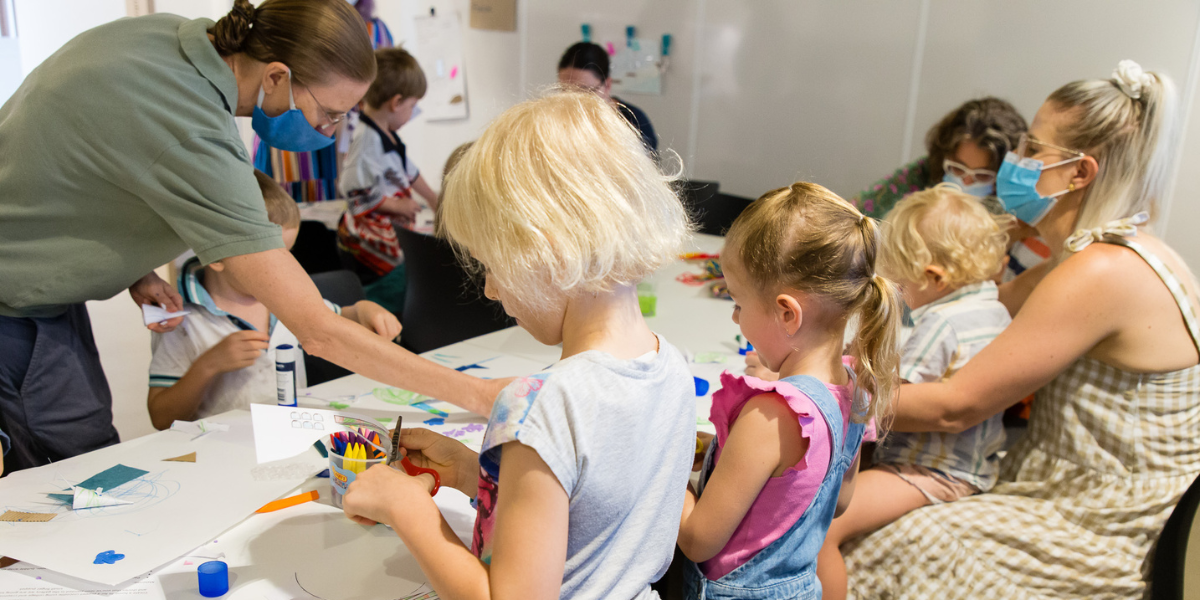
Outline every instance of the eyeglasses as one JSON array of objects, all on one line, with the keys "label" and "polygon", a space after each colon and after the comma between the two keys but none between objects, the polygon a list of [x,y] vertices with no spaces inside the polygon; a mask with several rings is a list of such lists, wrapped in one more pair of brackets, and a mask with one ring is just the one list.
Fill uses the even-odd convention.
[{"label": "eyeglasses", "polygon": [[959,178],[964,180],[969,177],[976,183],[985,184],[989,184],[994,182],[997,175],[995,171],[988,169],[972,169],[962,164],[950,159],[944,159],[943,166],[943,171],[950,173]]},{"label": "eyeglasses", "polygon": [[323,112],[325,117],[328,122],[323,128],[333,127],[345,119],[348,113],[343,112],[336,115],[332,114],[326,109],[324,107],[314,95],[310,88],[305,87],[305,89],[321,111]]},{"label": "eyeglasses", "polygon": [[1027,134],[1022,134],[1018,146],[1016,153],[1020,158],[1031,158],[1046,151],[1048,149],[1058,151],[1071,157],[1069,158],[1052,163],[1043,165],[1041,170],[1045,170],[1065,164],[1077,161],[1087,156],[1084,152],[1071,149],[1044,142]]}]

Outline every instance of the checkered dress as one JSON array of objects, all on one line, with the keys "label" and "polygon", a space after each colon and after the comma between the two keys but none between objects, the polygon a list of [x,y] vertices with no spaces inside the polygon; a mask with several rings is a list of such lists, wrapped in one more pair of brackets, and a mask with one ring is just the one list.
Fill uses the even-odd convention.
[{"label": "checkered dress", "polygon": [[[1152,557],[1149,552],[1176,503],[1200,472],[1200,365],[1164,374],[1133,374],[1085,357],[1076,361],[1037,394],[1027,434],[1002,461],[1000,483],[988,493],[914,511],[862,540],[843,546],[852,596],[863,598],[1124,598],[1145,596]],[[1175,297],[1194,342],[1200,349],[1200,333],[1195,312],[1179,280],[1161,260],[1130,240],[1109,236],[1103,241],[1124,245],[1136,251],[1151,265]]]}]

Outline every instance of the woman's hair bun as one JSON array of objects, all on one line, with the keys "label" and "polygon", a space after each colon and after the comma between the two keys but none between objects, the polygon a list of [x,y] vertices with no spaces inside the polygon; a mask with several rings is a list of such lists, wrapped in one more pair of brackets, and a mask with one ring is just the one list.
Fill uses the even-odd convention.
[{"label": "woman's hair bun", "polygon": [[234,54],[242,51],[246,40],[250,33],[254,24],[256,9],[248,0],[234,0],[233,6],[228,14],[221,18],[209,31],[214,37],[214,45],[219,53],[223,56]]}]

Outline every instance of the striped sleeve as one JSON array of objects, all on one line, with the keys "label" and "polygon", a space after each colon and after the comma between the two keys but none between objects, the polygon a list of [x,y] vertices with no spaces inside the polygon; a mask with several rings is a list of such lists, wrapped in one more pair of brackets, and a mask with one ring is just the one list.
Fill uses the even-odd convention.
[{"label": "striped sleeve", "polygon": [[957,336],[950,322],[940,313],[931,311],[921,316],[914,326],[913,331],[901,351],[900,375],[902,380],[912,383],[927,383],[940,381],[952,364],[958,345]]},{"label": "striped sleeve", "polygon": [[152,355],[149,372],[149,387],[153,388],[157,387],[164,388],[173,386],[188,370],[198,357],[189,340],[185,326],[181,325],[173,331],[164,334],[152,333]]}]

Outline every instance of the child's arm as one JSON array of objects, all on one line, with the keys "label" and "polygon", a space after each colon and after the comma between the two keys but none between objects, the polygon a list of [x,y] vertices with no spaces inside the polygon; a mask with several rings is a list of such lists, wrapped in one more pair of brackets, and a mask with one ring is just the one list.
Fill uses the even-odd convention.
[{"label": "child's arm", "polygon": [[568,514],[568,496],[551,470],[533,449],[518,442],[510,442],[503,445],[491,560],[490,566],[483,563],[457,538],[428,494],[432,483],[426,475],[414,478],[384,466],[376,466],[358,475],[345,497],[344,508],[347,515],[359,522],[382,521],[393,528],[413,555],[435,591],[444,599],[559,598],[566,557]]},{"label": "child's arm", "polygon": [[721,455],[701,497],[696,500],[689,489],[681,520],[678,544],[685,555],[695,562],[702,562],[715,556],[726,544],[769,479],[782,473],[799,462],[808,450],[808,440],[803,437],[795,414],[776,393],[758,395],[748,401],[734,423]]},{"label": "child's arm", "polygon": [[363,300],[353,305],[341,308],[341,315],[345,318],[358,323],[373,331],[382,337],[389,340],[395,339],[401,332],[402,327],[399,321],[391,312],[374,302]]},{"label": "child's arm", "polygon": [[385,198],[374,210],[393,218],[408,222],[414,221],[421,208],[418,202],[411,197],[393,196]]},{"label": "child's arm", "polygon": [[231,334],[199,357],[179,380],[169,387],[150,387],[147,398],[148,408],[153,425],[159,430],[168,429],[174,420],[191,420],[197,411],[207,389],[214,379],[219,375],[252,366],[268,345],[269,337],[265,333],[254,330],[243,330]]},{"label": "child's arm", "polygon": [[840,489],[835,511],[835,518],[841,516],[849,506],[853,496],[856,478],[860,466],[861,452],[856,456],[853,462],[847,469],[844,474],[842,484]]},{"label": "child's arm", "polygon": [[424,199],[432,210],[436,211],[437,207],[438,199],[437,195],[422,176],[419,175],[411,184],[412,189]]}]

